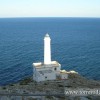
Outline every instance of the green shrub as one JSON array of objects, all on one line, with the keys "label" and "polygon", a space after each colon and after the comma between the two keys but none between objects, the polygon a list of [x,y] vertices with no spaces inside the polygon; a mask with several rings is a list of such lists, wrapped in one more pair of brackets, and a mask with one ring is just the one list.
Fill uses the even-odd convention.
[{"label": "green shrub", "polygon": [[27,78],[23,80],[20,82],[20,85],[26,85],[31,82],[32,82],[31,78]]}]

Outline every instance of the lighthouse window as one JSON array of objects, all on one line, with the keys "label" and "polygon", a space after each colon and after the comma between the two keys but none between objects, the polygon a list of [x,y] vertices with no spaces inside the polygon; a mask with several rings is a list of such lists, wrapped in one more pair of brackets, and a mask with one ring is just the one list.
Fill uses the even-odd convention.
[{"label": "lighthouse window", "polygon": [[54,70],[57,70],[57,68],[54,68]]}]

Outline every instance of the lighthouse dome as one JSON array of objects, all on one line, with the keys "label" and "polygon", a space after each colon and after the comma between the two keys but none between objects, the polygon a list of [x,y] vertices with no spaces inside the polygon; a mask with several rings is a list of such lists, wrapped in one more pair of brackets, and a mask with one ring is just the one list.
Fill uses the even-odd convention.
[{"label": "lighthouse dome", "polygon": [[48,32],[45,36],[45,37],[49,37],[49,36]]}]

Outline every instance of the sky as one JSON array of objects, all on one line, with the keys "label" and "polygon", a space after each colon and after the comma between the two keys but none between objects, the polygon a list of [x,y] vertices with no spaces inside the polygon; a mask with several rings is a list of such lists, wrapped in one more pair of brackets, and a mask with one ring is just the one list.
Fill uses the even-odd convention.
[{"label": "sky", "polygon": [[9,17],[100,17],[100,0],[0,0],[0,18]]}]

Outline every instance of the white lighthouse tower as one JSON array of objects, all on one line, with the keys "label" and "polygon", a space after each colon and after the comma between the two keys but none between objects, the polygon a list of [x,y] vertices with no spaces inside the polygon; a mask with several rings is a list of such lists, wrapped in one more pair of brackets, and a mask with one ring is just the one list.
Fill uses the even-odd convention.
[{"label": "white lighthouse tower", "polygon": [[61,65],[56,61],[51,61],[51,40],[49,34],[47,33],[44,38],[44,62],[41,62],[33,63],[33,80],[37,81],[37,82],[49,80],[56,80],[57,78],[58,75],[59,77],[60,73]]},{"label": "white lighthouse tower", "polygon": [[44,64],[47,64],[45,65],[51,64],[51,45],[50,44],[51,40],[48,33],[47,33],[44,38]]}]

